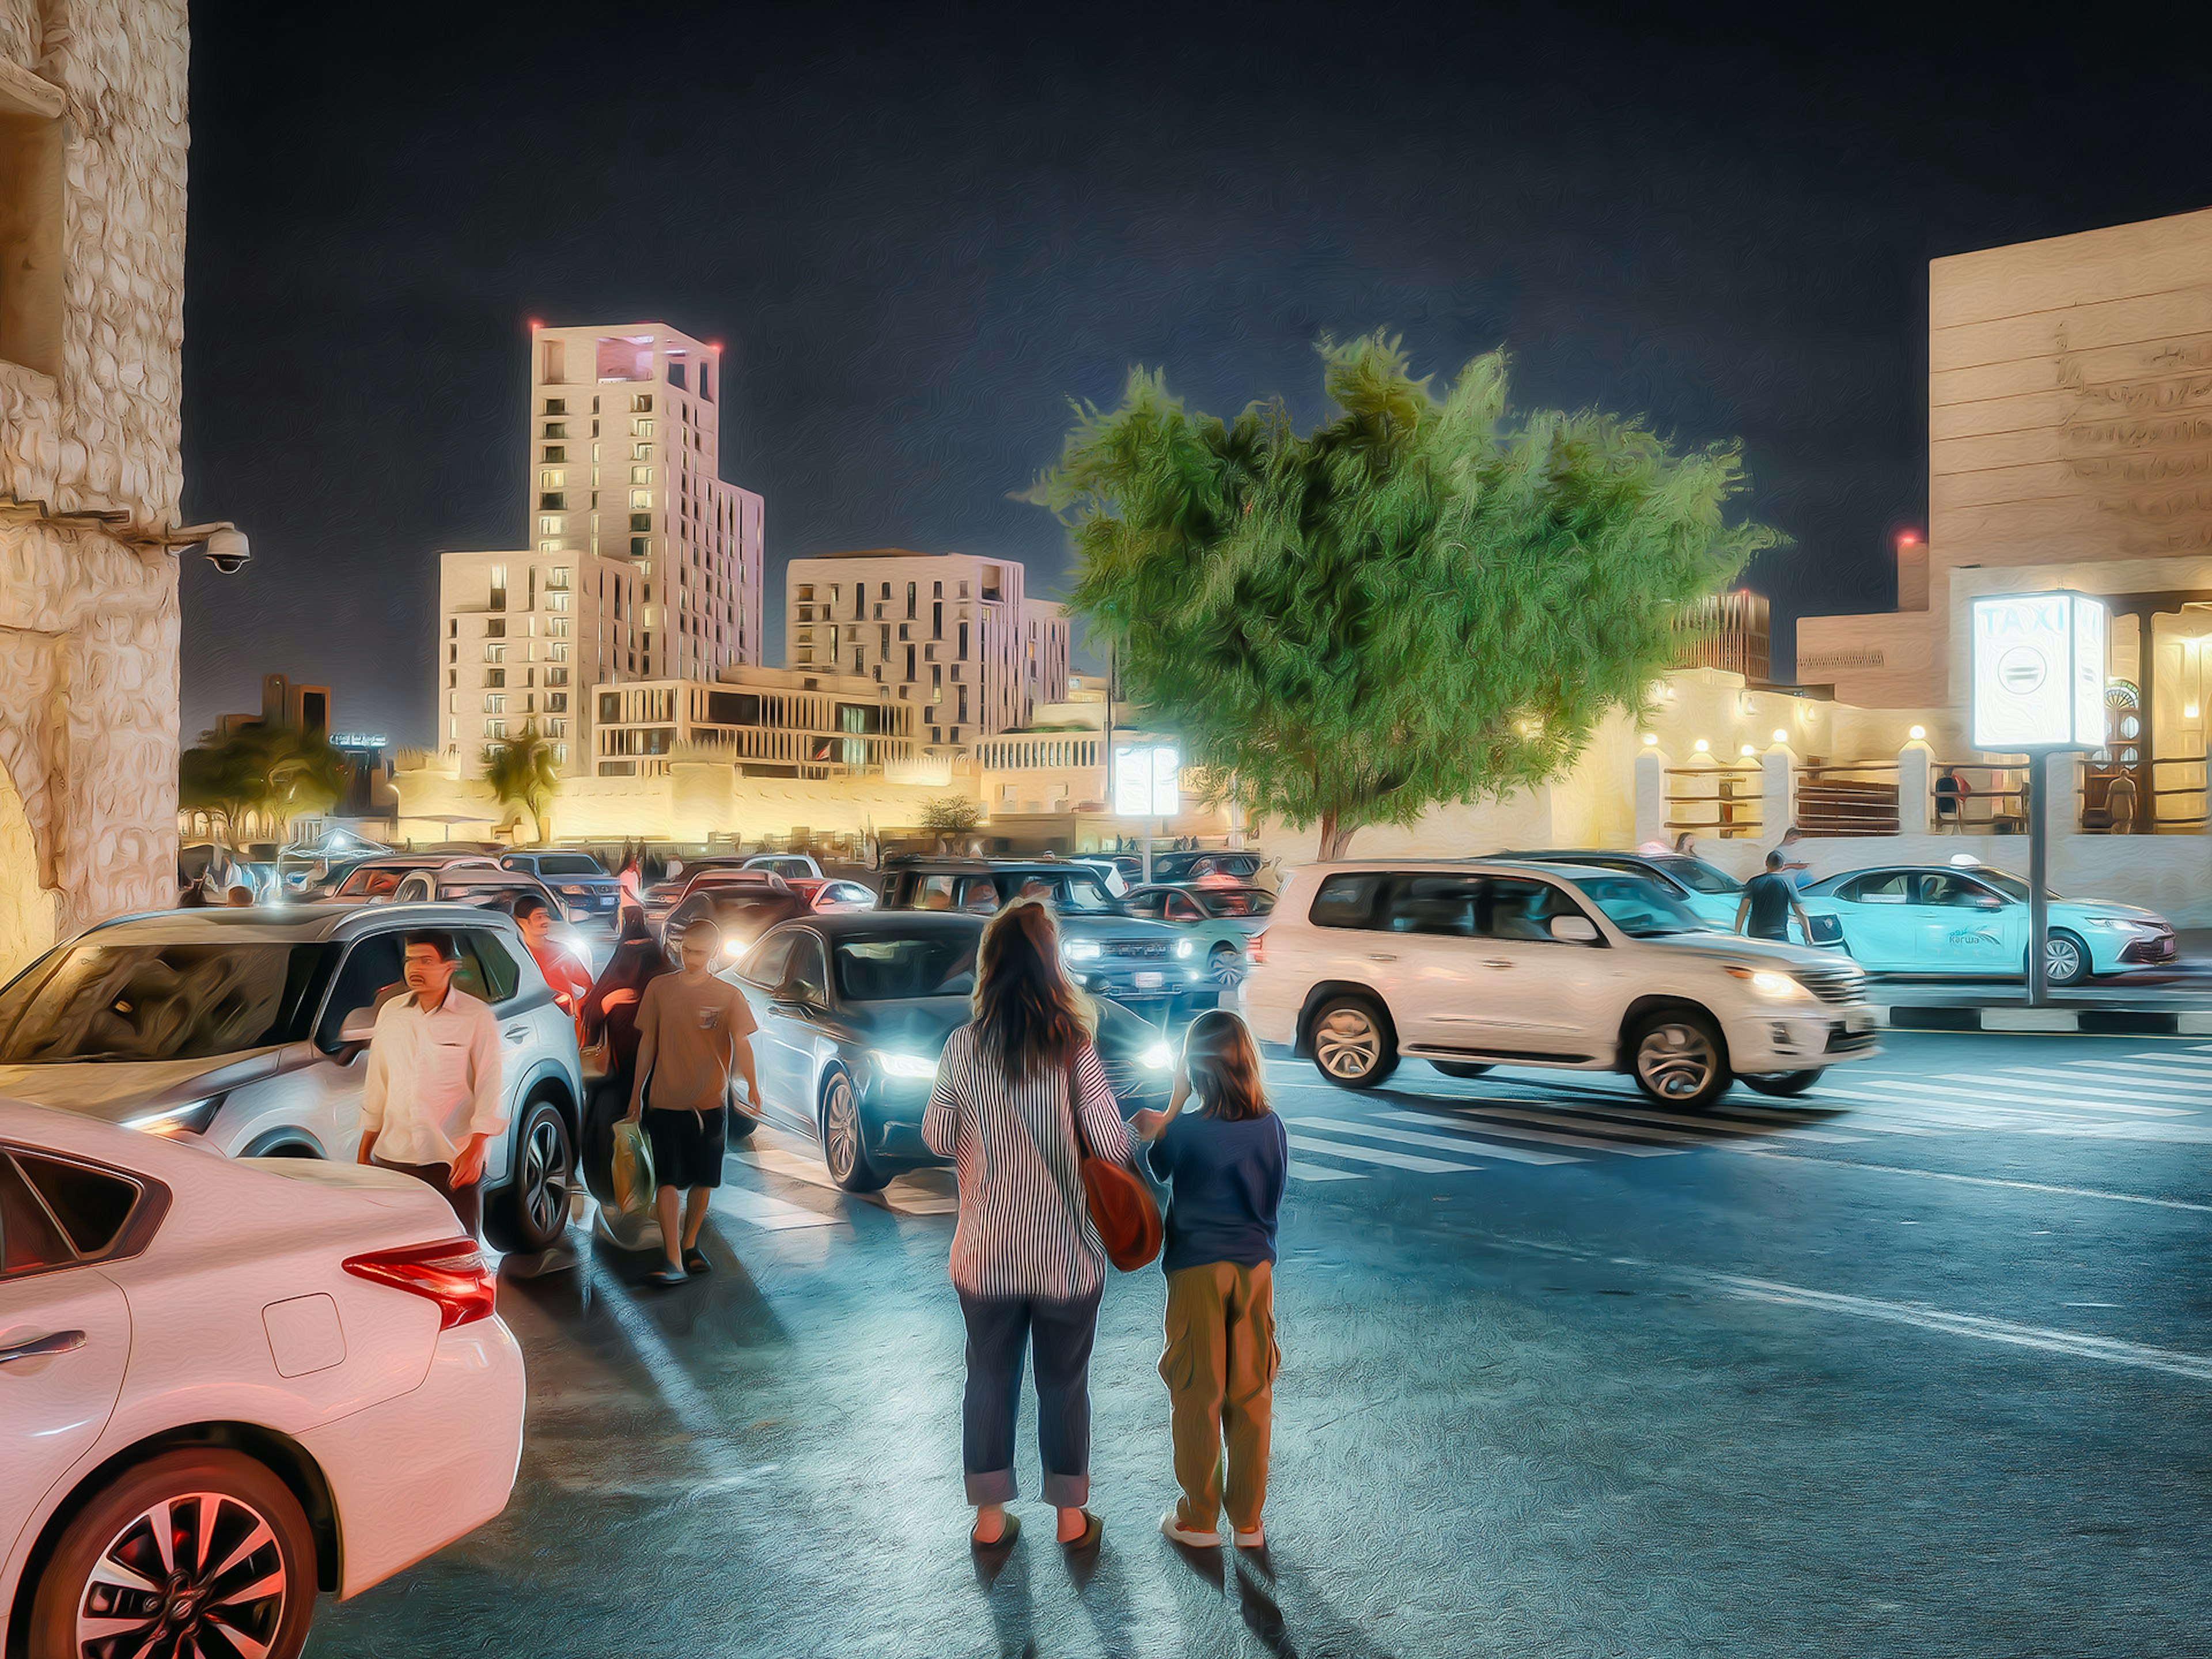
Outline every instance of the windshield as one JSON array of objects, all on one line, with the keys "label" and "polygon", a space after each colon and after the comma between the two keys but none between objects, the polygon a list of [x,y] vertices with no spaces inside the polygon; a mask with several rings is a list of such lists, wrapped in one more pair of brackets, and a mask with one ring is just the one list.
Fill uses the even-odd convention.
[{"label": "windshield", "polygon": [[1706,925],[1657,882],[1642,876],[1609,875],[1577,878],[1576,884],[1624,933],[1638,938],[1702,930]]},{"label": "windshield", "polygon": [[1088,875],[1076,876],[1056,872],[1034,874],[1025,873],[1015,879],[1012,897],[1040,896],[1060,914],[1121,914],[1121,906],[1109,894],[1103,883]]},{"label": "windshield", "polygon": [[1693,857],[1669,855],[1652,858],[1650,861],[1656,869],[1694,891],[1708,894],[1732,894],[1741,891],[1742,884],[1711,864]]},{"label": "windshield", "polygon": [[206,943],[82,945],[61,948],[0,994],[0,1064],[40,1064],[99,1060],[149,1061],[212,1059],[303,1037],[330,947],[274,942]]},{"label": "windshield", "polygon": [[949,934],[920,938],[842,940],[835,948],[835,970],[838,994],[845,1001],[863,1002],[942,996],[969,996],[973,991],[977,935]]},{"label": "windshield", "polygon": [[604,878],[606,872],[595,860],[586,855],[576,854],[538,855],[535,861],[538,873],[547,877],[587,877]]},{"label": "windshield", "polygon": [[1266,893],[1212,890],[1195,890],[1190,896],[1208,915],[1216,918],[1255,916],[1270,915],[1274,904],[1273,896]]},{"label": "windshield", "polygon": [[426,866],[375,865],[355,868],[337,890],[337,896],[383,896],[393,892],[405,875],[415,870],[429,867]]},{"label": "windshield", "polygon": [[[1997,890],[2014,901],[2025,903],[2030,900],[2030,888],[2027,882],[2007,872],[1985,866],[1978,866],[1962,870],[1961,873]],[[2052,902],[2064,902],[2063,896],[2046,889],[2046,897]]]}]

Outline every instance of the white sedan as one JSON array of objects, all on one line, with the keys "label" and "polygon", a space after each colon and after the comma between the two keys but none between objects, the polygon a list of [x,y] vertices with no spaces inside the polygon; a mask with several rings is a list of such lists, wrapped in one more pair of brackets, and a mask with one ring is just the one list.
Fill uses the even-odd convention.
[{"label": "white sedan", "polygon": [[223,1159],[198,1148],[11,1101],[0,1102],[0,1653],[86,1656],[158,1652],[295,1656],[305,1643],[319,1585],[352,1596],[491,1519],[505,1508],[519,1462],[526,1389],[518,1345],[494,1312],[494,1273],[434,1191],[409,1177],[373,1169],[295,1159]]}]

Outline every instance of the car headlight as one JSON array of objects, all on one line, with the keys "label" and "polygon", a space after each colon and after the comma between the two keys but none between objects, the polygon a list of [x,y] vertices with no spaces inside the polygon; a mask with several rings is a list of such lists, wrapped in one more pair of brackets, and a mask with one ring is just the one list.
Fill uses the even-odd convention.
[{"label": "car headlight", "polygon": [[1771,970],[1758,970],[1729,965],[1725,970],[1731,977],[1747,982],[1755,993],[1768,999],[1779,1001],[1810,1000],[1813,993],[1792,975]]},{"label": "car headlight", "polygon": [[226,1092],[218,1094],[169,1107],[125,1121],[122,1127],[166,1136],[205,1133],[228,1097]]},{"label": "car headlight", "polygon": [[1166,1071],[1173,1066],[1175,1056],[1170,1046],[1164,1041],[1154,1044],[1142,1052],[1139,1057],[1139,1062],[1146,1069],[1155,1071]]},{"label": "car headlight", "polygon": [[2131,918],[2101,916],[2092,916],[2085,919],[2089,926],[2116,931],[2155,933],[2162,930],[2158,924]]},{"label": "car headlight", "polygon": [[726,957],[734,957],[741,954],[745,947],[745,941],[733,939],[725,940],[723,946],[723,952]]},{"label": "car headlight", "polygon": [[577,885],[564,885],[558,890],[567,896],[581,897],[589,896],[590,890],[586,887]]},{"label": "car headlight", "polygon": [[888,1077],[912,1079],[935,1079],[939,1063],[923,1056],[872,1049],[870,1057],[879,1071]]},{"label": "car headlight", "polygon": [[1096,961],[1103,956],[1103,946],[1095,939],[1079,939],[1067,940],[1062,945],[1063,957],[1071,962]]},{"label": "car headlight", "polygon": [[1189,958],[1194,952],[1195,945],[1194,941],[1185,939],[1176,941],[1174,954],[1178,958]]}]

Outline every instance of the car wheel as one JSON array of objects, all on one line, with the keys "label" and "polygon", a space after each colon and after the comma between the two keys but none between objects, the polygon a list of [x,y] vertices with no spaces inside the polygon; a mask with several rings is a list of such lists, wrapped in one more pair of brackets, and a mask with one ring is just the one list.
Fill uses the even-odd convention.
[{"label": "car wheel", "polygon": [[533,1254],[551,1248],[566,1232],[575,1178],[574,1158],[567,1123],[556,1103],[540,1096],[526,1105],[516,1138],[514,1165],[508,1183],[498,1196],[494,1241],[512,1253]]},{"label": "car wheel", "polygon": [[2072,986],[2089,978],[2090,957],[2086,944],[2076,935],[2065,930],[2053,930],[2045,936],[2045,954],[2047,982],[2053,986]]},{"label": "car wheel", "polygon": [[1364,997],[1351,996],[1329,1000],[1315,1011],[1309,1026],[1310,1044],[1316,1067],[1329,1082],[1347,1089],[1366,1089],[1380,1084],[1394,1072],[1398,1063],[1395,1035],[1388,1017],[1378,1005]]},{"label": "car wheel", "polygon": [[748,1107],[738,1105],[733,1099],[726,1110],[726,1140],[728,1145],[732,1146],[749,1141],[758,1128],[760,1121]]},{"label": "car wheel", "polygon": [[131,1470],[93,1498],[63,1531],[33,1601],[27,1649],[33,1654],[246,1653],[294,1659],[305,1645],[317,1590],[317,1560],[313,1534],[297,1498],[270,1469],[238,1452],[195,1448],[165,1453]]},{"label": "car wheel", "polygon": [[1798,1096],[1808,1091],[1823,1074],[1824,1068],[1813,1068],[1796,1072],[1759,1074],[1744,1074],[1739,1079],[1755,1091],[1771,1097],[1784,1097]]},{"label": "car wheel", "polygon": [[1232,946],[1224,943],[1216,945],[1209,957],[1209,969],[1213,979],[1224,990],[1231,989],[1239,984],[1244,975],[1244,963],[1241,954]]},{"label": "car wheel", "polygon": [[1718,1030],[1702,1011],[1681,1010],[1653,1014],[1638,1022],[1630,1039],[1631,1067],[1638,1086],[1655,1102],[1681,1109],[1701,1110],[1712,1105],[1732,1082]]},{"label": "car wheel", "polygon": [[890,1176],[874,1167],[867,1157],[858,1095],[847,1072],[834,1068],[823,1082],[819,1109],[820,1137],[826,1168],[838,1186],[848,1192],[867,1193],[881,1189]]},{"label": "car wheel", "polygon": [[1492,1064],[1460,1061],[1431,1060],[1430,1063],[1434,1069],[1444,1076],[1459,1079],[1470,1079],[1480,1077],[1494,1069]]}]

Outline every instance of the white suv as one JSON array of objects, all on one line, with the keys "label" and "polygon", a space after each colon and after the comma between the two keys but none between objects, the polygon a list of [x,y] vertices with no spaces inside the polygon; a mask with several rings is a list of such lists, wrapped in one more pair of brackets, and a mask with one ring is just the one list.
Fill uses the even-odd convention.
[{"label": "white suv", "polygon": [[1820,951],[1716,932],[1650,878],[1577,866],[1491,861],[1356,860],[1296,870],[1286,882],[1267,930],[1253,943],[1242,1004],[1256,1036],[1312,1058],[1324,1077],[1345,1088],[1368,1088],[1388,1078],[1403,1056],[1425,1060],[1449,1076],[1474,1076],[1500,1064],[1629,1072],[1655,1101],[1688,1110],[1711,1106],[1738,1076],[1760,1092],[1787,1097],[1805,1091],[1829,1065],[1878,1053],[1862,971]]}]

